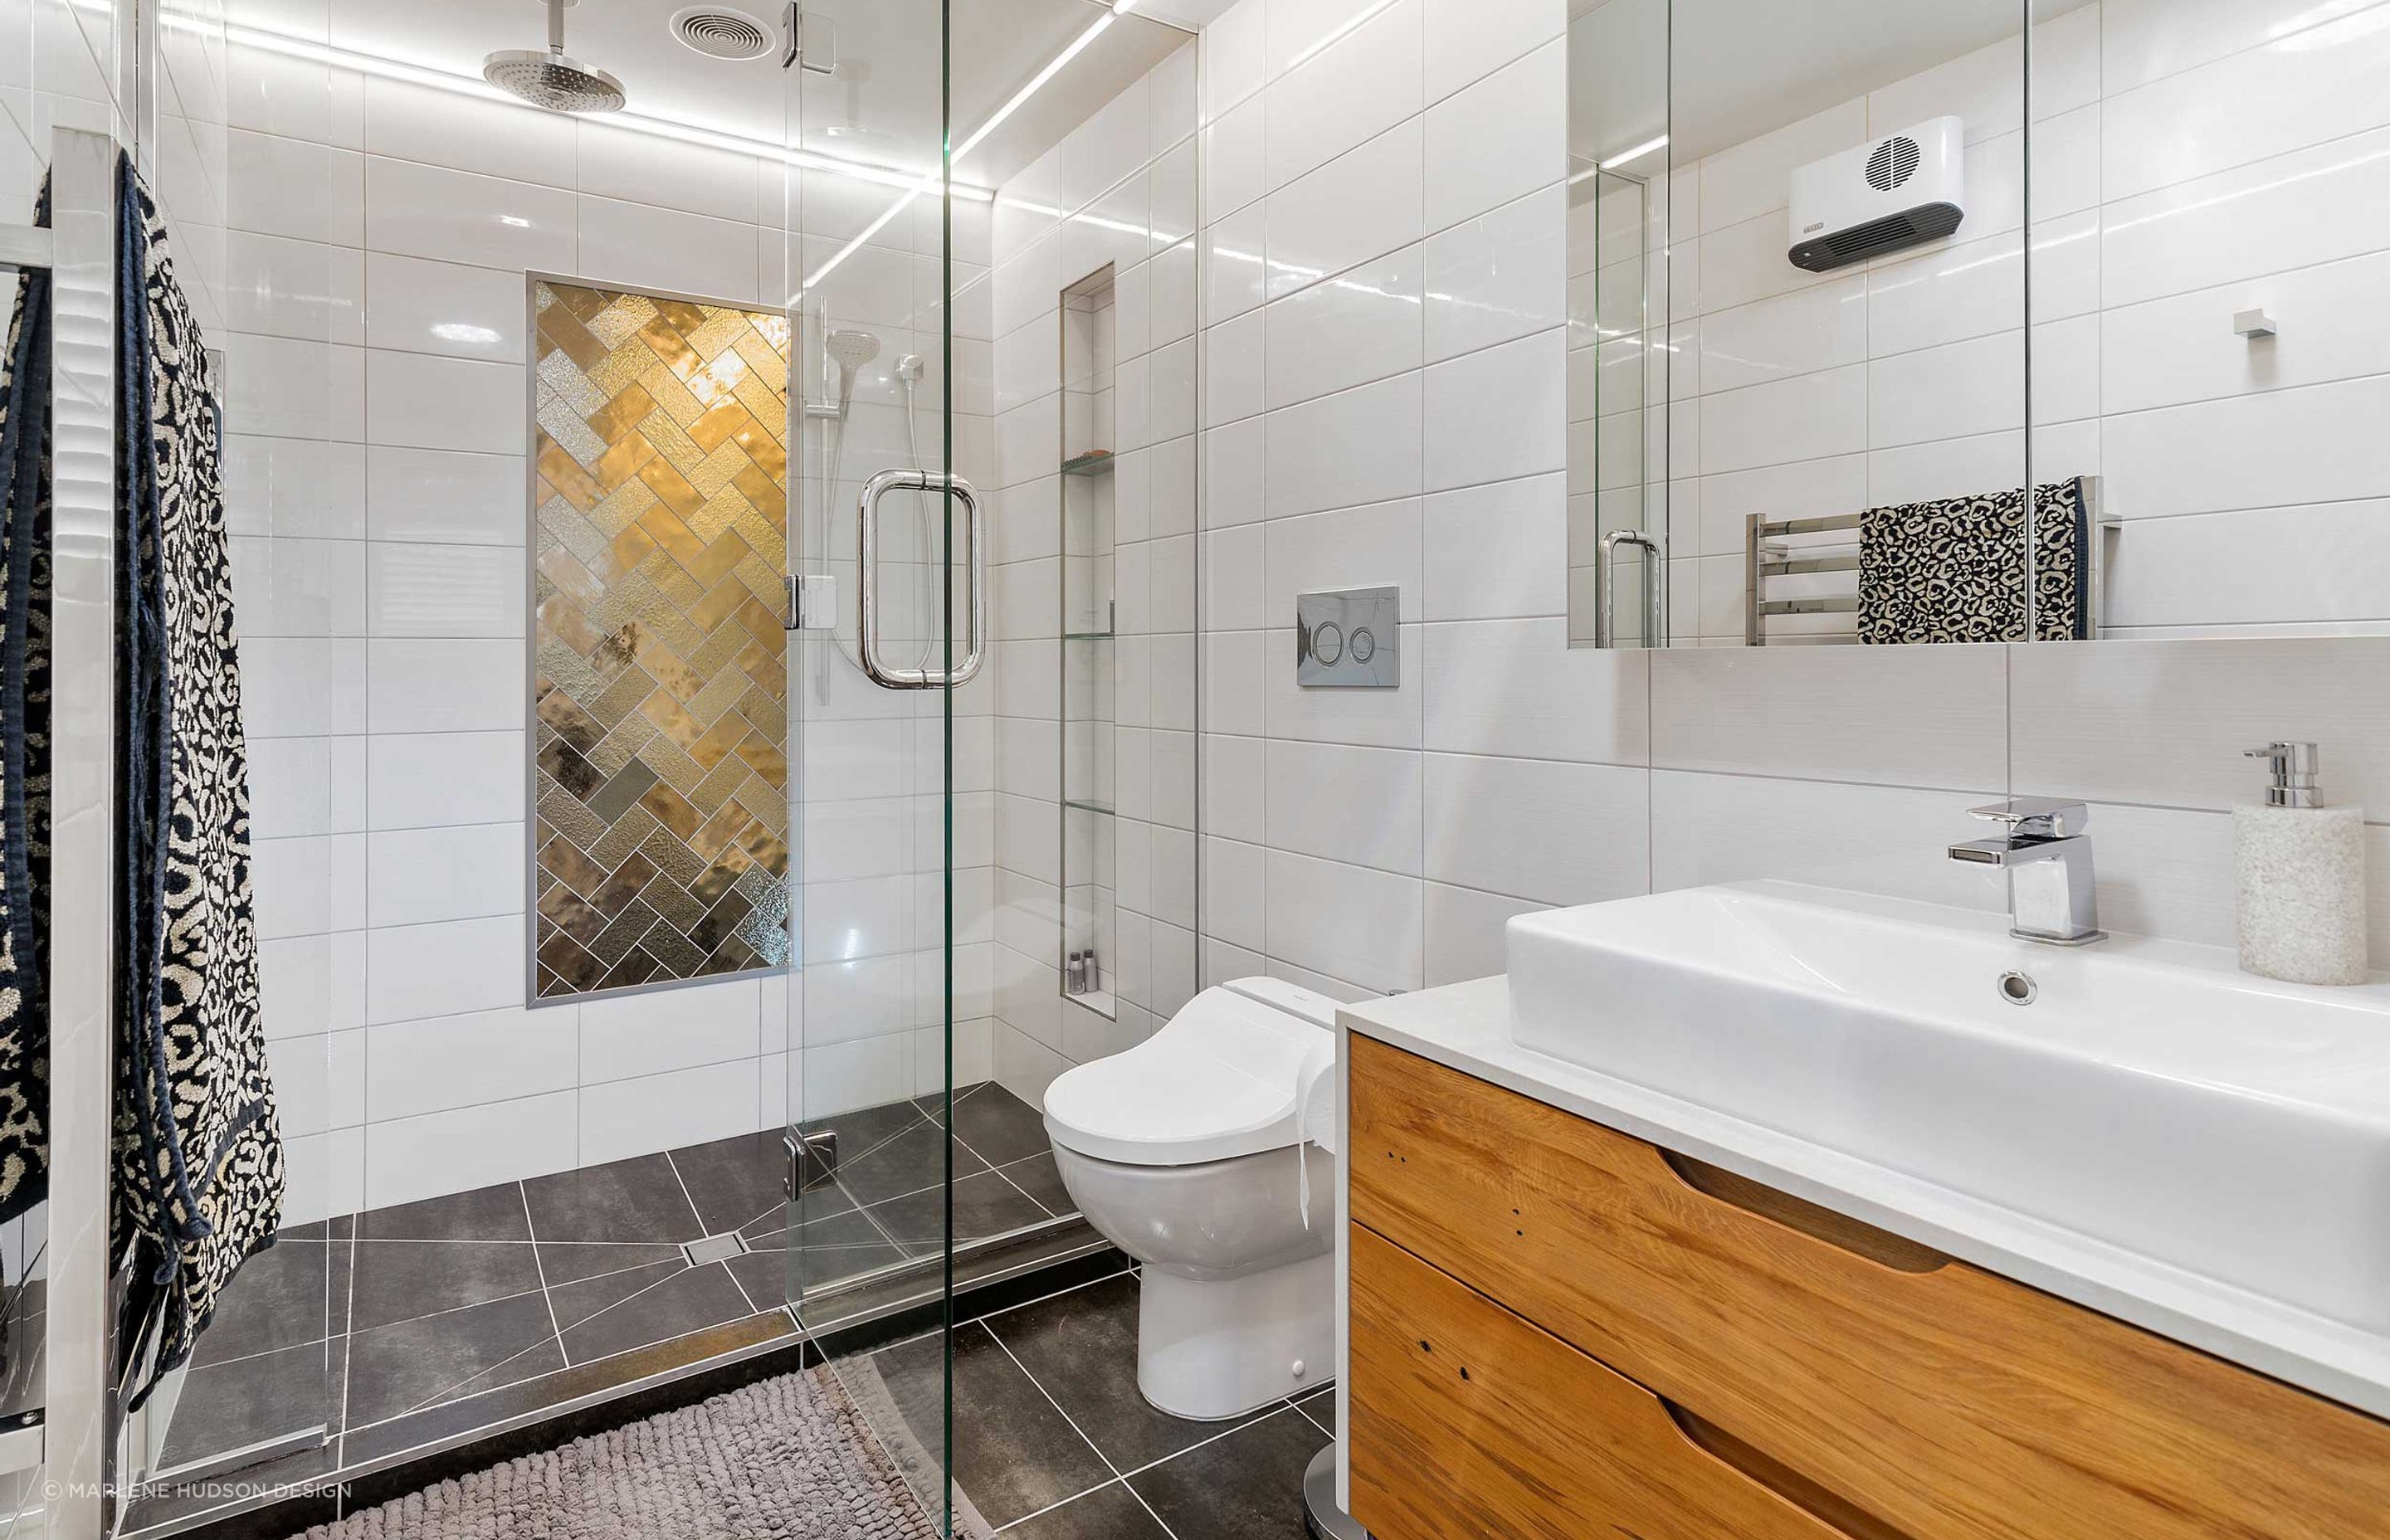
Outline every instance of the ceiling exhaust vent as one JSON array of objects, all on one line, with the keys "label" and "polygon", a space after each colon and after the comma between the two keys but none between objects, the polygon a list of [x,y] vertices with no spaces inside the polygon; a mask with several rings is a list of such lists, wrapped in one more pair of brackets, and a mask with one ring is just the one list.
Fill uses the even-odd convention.
[{"label": "ceiling exhaust vent", "polygon": [[763,57],[773,52],[778,40],[775,30],[760,20],[740,11],[716,6],[699,6],[681,10],[672,18],[673,32],[681,43],[699,54],[726,60],[745,60]]}]

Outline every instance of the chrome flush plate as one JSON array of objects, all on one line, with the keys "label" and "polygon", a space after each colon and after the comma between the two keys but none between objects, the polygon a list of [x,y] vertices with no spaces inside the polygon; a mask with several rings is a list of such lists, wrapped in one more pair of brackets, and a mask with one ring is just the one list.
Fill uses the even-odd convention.
[{"label": "chrome flush plate", "polygon": [[1298,685],[1307,687],[1351,688],[1392,688],[1399,686],[1398,587],[1390,586],[1298,594],[1296,635]]}]

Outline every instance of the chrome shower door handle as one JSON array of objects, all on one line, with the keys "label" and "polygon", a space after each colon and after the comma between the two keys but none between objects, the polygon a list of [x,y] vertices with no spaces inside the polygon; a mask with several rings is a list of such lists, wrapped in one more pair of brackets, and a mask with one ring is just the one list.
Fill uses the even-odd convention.
[{"label": "chrome shower door handle", "polygon": [[1619,530],[1603,537],[1597,547],[1597,605],[1595,646],[1603,648],[1614,647],[1615,581],[1617,569],[1617,547],[1630,545],[1646,552],[1645,600],[1646,622],[1642,647],[1665,646],[1664,613],[1665,562],[1660,543],[1648,534],[1633,530]]},{"label": "chrome shower door handle", "polygon": [[[874,684],[889,689],[921,689],[960,687],[974,678],[983,664],[987,644],[983,514],[974,488],[960,476],[893,468],[875,474],[866,484],[858,499],[858,620],[857,650],[864,672]],[[906,667],[884,662],[880,657],[877,584],[878,545],[877,505],[887,493],[905,490],[933,493],[964,505],[968,523],[967,653],[960,664],[949,670]]]}]

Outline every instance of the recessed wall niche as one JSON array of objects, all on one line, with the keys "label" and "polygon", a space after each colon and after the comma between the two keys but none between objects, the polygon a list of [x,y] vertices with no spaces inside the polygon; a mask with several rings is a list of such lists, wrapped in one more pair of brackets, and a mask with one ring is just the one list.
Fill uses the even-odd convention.
[{"label": "recessed wall niche", "polygon": [[785,633],[788,322],[777,313],[534,276],[529,289],[536,352],[531,481],[533,573],[532,995],[548,1001],[777,967],[789,957]]}]

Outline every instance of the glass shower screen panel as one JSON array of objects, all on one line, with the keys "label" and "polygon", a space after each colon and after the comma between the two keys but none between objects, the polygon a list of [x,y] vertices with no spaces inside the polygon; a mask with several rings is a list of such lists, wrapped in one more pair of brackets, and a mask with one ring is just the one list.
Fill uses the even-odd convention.
[{"label": "glass shower screen panel", "polygon": [[[787,158],[783,176],[785,304],[793,351],[790,406],[791,625],[787,654],[793,954],[787,982],[788,1292],[800,1321],[816,1332],[925,1306],[941,1321],[951,1236],[946,1124],[957,1016],[954,933],[970,923],[968,874],[978,873],[983,911],[987,838],[954,790],[972,782],[957,725],[975,710],[985,588],[971,583],[974,489],[954,474],[949,346],[944,7],[940,0],[825,0],[805,7],[784,77]],[[943,1329],[833,1358],[830,1367],[934,1522],[947,1523],[946,1341]]]}]

